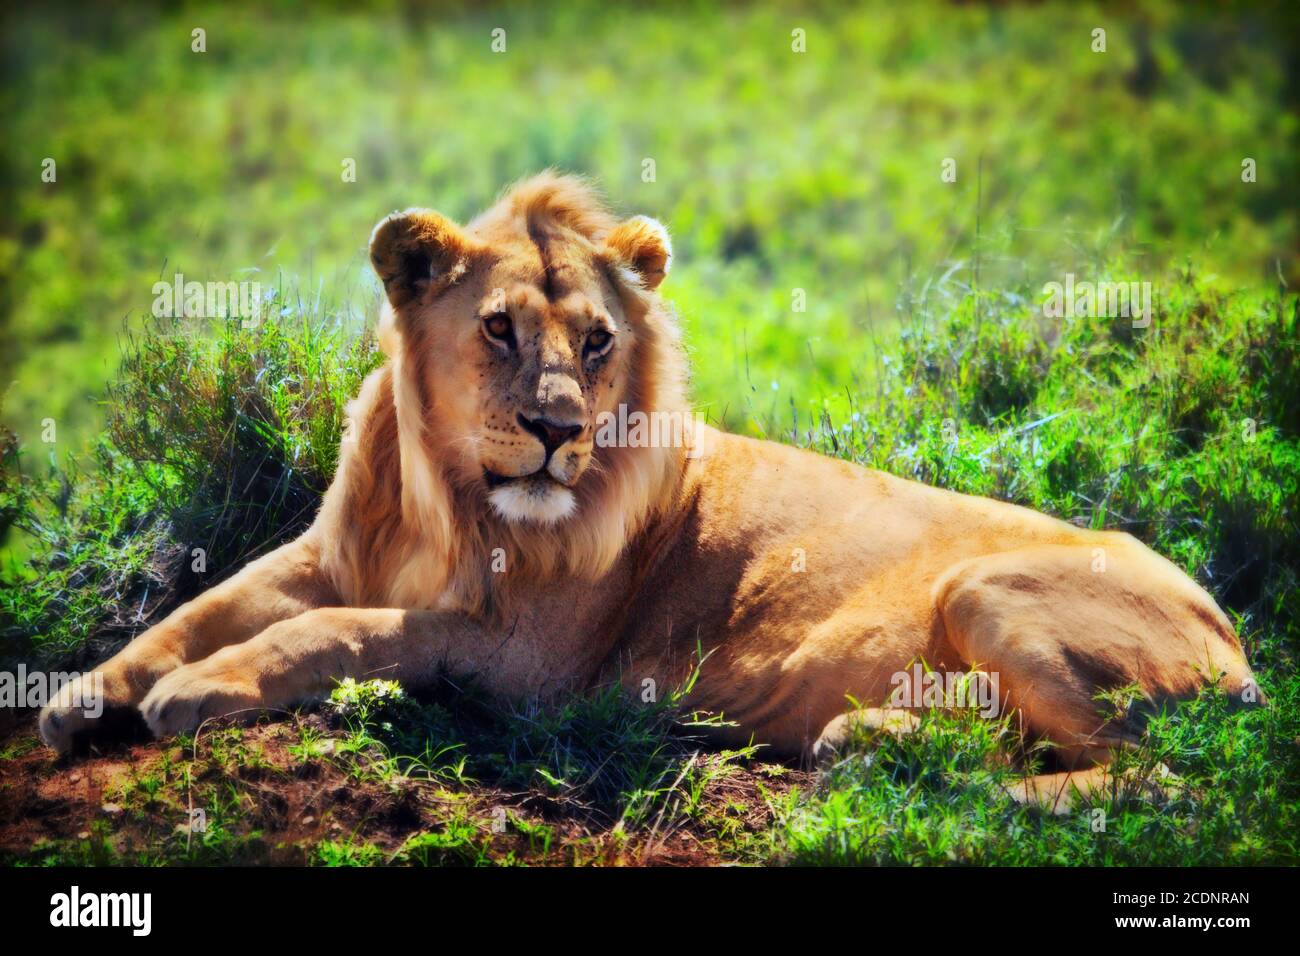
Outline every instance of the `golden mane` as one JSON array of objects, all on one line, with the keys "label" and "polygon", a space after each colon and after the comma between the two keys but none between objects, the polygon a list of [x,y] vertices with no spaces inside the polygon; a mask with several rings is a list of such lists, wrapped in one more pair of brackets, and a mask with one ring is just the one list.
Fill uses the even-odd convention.
[{"label": "golden mane", "polygon": [[555,225],[567,228],[593,242],[598,242],[617,225],[617,221],[590,183],[577,176],[559,174],[553,170],[548,170],[507,187],[494,205],[471,222],[467,229],[475,231],[500,222],[522,221],[530,232]]},{"label": "golden mane", "polygon": [[[672,502],[684,468],[685,447],[598,447],[591,470],[574,489],[579,505],[575,517],[553,526],[523,525],[502,521],[491,511],[481,481],[460,481],[443,466],[449,445],[464,436],[443,433],[428,411],[437,408],[437,396],[428,394],[425,360],[432,347],[416,323],[403,321],[402,311],[385,304],[378,335],[389,362],[368,377],[349,408],[350,430],[342,445],[338,469],[317,521],[323,568],[345,605],[457,610],[474,615],[501,615],[511,607],[510,594],[521,583],[542,582],[562,573],[594,580],[609,570],[630,541]],[[687,419],[686,364],[676,320],[662,300],[613,257],[601,260],[636,331],[637,345],[623,399],[628,411],[669,412]],[[514,221],[526,231],[568,228],[597,247],[616,222],[586,182],[548,172],[517,185],[468,227],[469,232],[486,231]],[[469,382],[436,382],[431,388],[464,389]],[[504,554],[506,574],[493,573],[493,558]]]}]

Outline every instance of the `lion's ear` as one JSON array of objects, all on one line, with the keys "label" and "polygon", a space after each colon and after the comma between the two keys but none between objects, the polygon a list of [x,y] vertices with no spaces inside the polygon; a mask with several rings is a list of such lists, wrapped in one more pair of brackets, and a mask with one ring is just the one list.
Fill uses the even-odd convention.
[{"label": "lion's ear", "polygon": [[383,283],[390,302],[396,307],[422,295],[432,285],[443,285],[454,281],[466,270],[473,243],[455,223],[435,211],[423,209],[409,209],[388,216],[375,227],[370,240],[369,250],[372,263]]},{"label": "lion's ear", "polygon": [[671,242],[666,228],[656,220],[643,216],[637,216],[618,225],[605,238],[606,249],[617,261],[633,270],[640,278],[645,288],[652,290],[658,287],[668,273],[672,255]]}]

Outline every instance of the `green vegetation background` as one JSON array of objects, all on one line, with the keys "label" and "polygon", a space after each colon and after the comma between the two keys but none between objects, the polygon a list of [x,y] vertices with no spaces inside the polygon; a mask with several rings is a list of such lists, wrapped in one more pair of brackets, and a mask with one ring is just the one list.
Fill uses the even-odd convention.
[{"label": "green vegetation background", "polygon": [[[103,418],[95,400],[118,364],[118,333],[147,314],[158,277],[298,279],[302,293],[365,309],[374,285],[363,252],[372,225],[389,210],[424,204],[464,219],[487,204],[506,183],[550,165],[595,176],[624,211],[651,214],[670,224],[678,251],[672,291],[697,357],[697,397],[731,423],[792,398],[803,407],[871,379],[871,332],[885,334],[928,284],[973,281],[977,248],[986,287],[1012,280],[1037,288],[1068,271],[1093,276],[1123,253],[1126,265],[1151,280],[1187,261],[1235,283],[1297,273],[1295,59],[1275,14],[1181,10],[1170,2],[1132,10],[1073,4],[995,8],[928,4],[666,5],[653,9],[574,3],[491,8],[267,4],[263,12],[210,5],[65,8],[41,4],[6,13],[3,176],[6,192],[0,250],[6,344],[0,375],[9,392],[5,418],[28,445],[39,440],[41,419],[56,419],[60,451],[74,451]],[[1242,158],[1257,160],[1258,182],[1241,183]],[[791,289],[807,290],[807,313],[791,313]],[[57,160],[57,184],[40,182],[43,158]],[[207,53],[190,52],[193,28],[207,30]],[[955,158],[957,182],[940,182],[940,163]],[[491,52],[491,30],[506,29],[506,53]],[[1092,29],[1107,29],[1107,52],[1092,52]],[[792,53],[792,29],[806,30],[807,53]],[[342,182],[343,159],[356,160],[356,183]],[[656,182],[641,181],[645,158],[656,161]]]},{"label": "green vegetation background", "polygon": [[[547,166],[593,175],[623,212],[654,214],[672,229],[677,260],[663,291],[679,310],[694,364],[696,404],[729,427],[789,440],[929,482],[1015,500],[1088,525],[1126,528],[1173,558],[1214,592],[1235,617],[1273,706],[1242,716],[1212,698],[1156,727],[1139,766],[1168,761],[1188,782],[1175,803],[1111,805],[1125,823],[1110,841],[1008,808],[994,784],[1009,744],[998,728],[956,728],[940,714],[918,743],[885,744],[880,761],[846,763],[780,811],[756,848],[719,824],[736,855],[841,862],[1295,862],[1300,772],[1297,690],[1300,433],[1298,179],[1296,17],[1283,5],[737,5],[671,4],[651,10],[569,2],[560,7],[269,6],[260,12],[203,5],[125,10],[47,6],[5,11],[1,241],[4,420],[10,429],[1,488],[0,660],[88,665],[187,595],[303,527],[332,471],[342,404],[378,358],[367,334],[378,295],[363,252],[371,226],[391,209],[424,204],[465,220],[512,180]],[[253,333],[221,322],[150,323],[151,285],[180,271],[190,279],[256,279],[275,295],[276,317]],[[1100,320],[1045,321],[1036,308],[1044,282],[1076,278],[1151,281],[1158,301],[1151,329]],[[650,782],[604,794],[619,813],[676,777],[686,758],[654,747]],[[613,750],[630,718],[603,699],[596,711]],[[211,572],[190,571],[190,548],[205,547]],[[57,160],[57,183],[40,181],[43,158]],[[207,53],[191,52],[193,28],[206,30]],[[806,30],[806,53],[791,51],[793,29]],[[957,182],[940,180],[944,159],[956,160]],[[506,52],[490,49],[495,27],[506,29]],[[1257,182],[1242,182],[1243,159],[1256,161]],[[55,419],[57,442],[42,442],[44,419]],[[543,777],[584,770],[547,762]],[[1106,29],[1106,52],[1093,52],[1095,28]],[[344,159],[356,160],[356,183],[342,179]]]}]

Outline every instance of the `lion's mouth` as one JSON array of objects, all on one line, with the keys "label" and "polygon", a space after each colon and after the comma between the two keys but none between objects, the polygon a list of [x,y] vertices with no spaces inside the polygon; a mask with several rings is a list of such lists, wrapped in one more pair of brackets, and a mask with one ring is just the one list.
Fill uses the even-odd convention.
[{"label": "lion's mouth", "polygon": [[489,469],[484,468],[484,479],[489,491],[515,482],[526,482],[530,480],[559,484],[544,467],[523,475],[509,476],[502,475]]},{"label": "lion's mouth", "polygon": [[507,521],[539,525],[552,525],[570,516],[577,509],[577,500],[573,492],[543,469],[525,475],[509,477],[485,470],[485,481],[488,486],[488,500],[496,514]]}]

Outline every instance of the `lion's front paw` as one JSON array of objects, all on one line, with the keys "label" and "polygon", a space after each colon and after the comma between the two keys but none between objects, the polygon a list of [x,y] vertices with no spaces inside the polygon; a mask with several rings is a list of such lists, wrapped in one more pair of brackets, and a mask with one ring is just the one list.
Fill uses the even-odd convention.
[{"label": "lion's front paw", "polygon": [[226,716],[252,717],[263,704],[261,696],[253,686],[228,674],[213,674],[206,672],[201,662],[179,668],[158,681],[140,705],[140,712],[154,737],[164,737],[192,731],[207,719]]},{"label": "lion's front paw", "polygon": [[57,694],[40,712],[39,722],[40,738],[62,756],[85,750],[92,741],[133,735],[133,722],[138,723],[139,718],[125,688],[118,682],[106,681],[102,671],[77,676],[62,686]]},{"label": "lion's front paw", "polygon": [[63,755],[72,751],[79,740],[87,739],[97,727],[108,705],[105,699],[102,675],[85,674],[76,677],[61,687],[57,695],[41,710],[39,718],[39,732],[46,745]]}]

